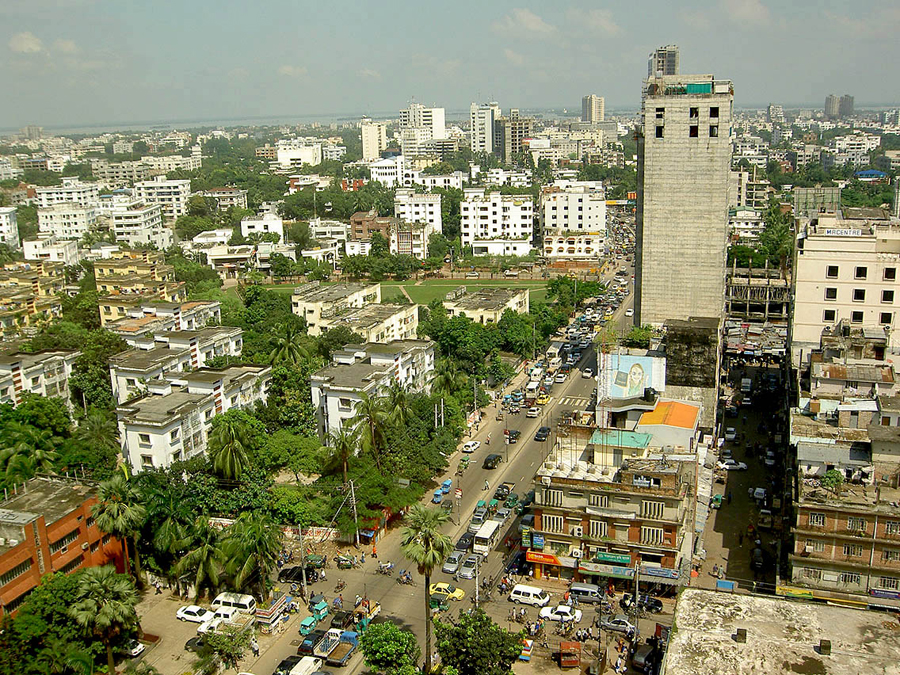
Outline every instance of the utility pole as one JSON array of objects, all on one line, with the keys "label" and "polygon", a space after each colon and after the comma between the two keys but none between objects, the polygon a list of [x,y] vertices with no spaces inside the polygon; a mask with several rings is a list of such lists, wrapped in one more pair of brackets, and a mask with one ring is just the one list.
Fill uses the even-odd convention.
[{"label": "utility pole", "polygon": [[360,545],[359,538],[359,533],[358,518],[357,507],[355,497],[355,491],[354,484],[352,480],[350,480],[351,498],[351,504],[352,506],[355,524],[355,536],[356,548],[358,549]]},{"label": "utility pole", "polygon": [[479,580],[480,560],[480,556],[476,561],[475,572],[475,606],[477,610],[479,607],[479,586],[480,584]]},{"label": "utility pole", "polygon": [[308,600],[306,574],[305,557],[306,559],[304,538],[302,530],[302,526],[298,524],[299,539],[300,545],[300,555],[301,575],[302,593],[304,601]]}]

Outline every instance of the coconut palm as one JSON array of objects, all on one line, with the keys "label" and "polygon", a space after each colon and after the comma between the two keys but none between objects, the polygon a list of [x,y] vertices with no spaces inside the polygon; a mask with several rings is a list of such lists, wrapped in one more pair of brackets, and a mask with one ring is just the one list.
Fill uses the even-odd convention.
[{"label": "coconut palm", "polygon": [[406,526],[401,534],[401,550],[405,557],[417,565],[419,573],[424,576],[425,596],[425,624],[426,628],[425,649],[426,661],[423,672],[431,673],[431,638],[432,628],[430,602],[430,583],[432,571],[442,564],[443,560],[453,551],[454,545],[448,536],[440,532],[440,527],[449,520],[449,513],[443,509],[429,508],[421,504],[415,504],[410,509],[405,519]]},{"label": "coconut palm", "polygon": [[269,356],[269,362],[274,365],[283,364],[296,367],[309,357],[310,353],[304,342],[304,334],[291,323],[287,323],[280,326],[277,333],[274,337],[274,347]]},{"label": "coconut palm", "polygon": [[[181,496],[169,489],[162,489],[152,493],[148,501],[148,522],[153,525],[152,544],[158,555],[165,560],[173,561],[188,543],[191,523],[191,512]],[[169,570],[169,577],[171,582],[171,565],[165,565]]]},{"label": "coconut palm", "polygon": [[404,427],[409,419],[409,409],[411,401],[408,388],[396,380],[392,380],[391,385],[386,396],[385,406],[387,410],[387,420],[392,424],[402,427]]},{"label": "coconut palm", "polygon": [[208,518],[202,517],[197,519],[191,529],[191,540],[183,557],[176,563],[174,571],[180,577],[186,574],[192,574],[195,591],[195,599],[199,599],[203,588],[208,587],[213,594],[218,590],[220,575],[226,561],[226,557],[220,532],[211,525]]},{"label": "coconut palm", "polygon": [[268,594],[267,582],[276,566],[278,556],[282,548],[283,534],[279,527],[268,517],[250,512],[243,512],[229,529],[223,544],[223,549],[227,559],[226,570],[232,578],[236,587],[255,586],[261,598],[266,598]]},{"label": "coconut palm", "polygon": [[37,472],[49,473],[53,471],[55,461],[59,458],[57,449],[62,440],[58,437],[54,436],[49,429],[39,429],[30,425],[17,422],[12,422],[6,426],[3,450],[0,453],[0,461],[5,467],[7,477],[22,480],[30,478]]},{"label": "coconut palm", "polygon": [[359,439],[358,429],[350,423],[346,423],[337,430],[329,433],[325,445],[321,449],[325,454],[325,462],[326,466],[339,462],[342,470],[343,483],[348,483],[348,466],[349,460],[355,453],[358,447]]},{"label": "coconut palm", "polygon": [[217,419],[209,438],[209,452],[215,471],[227,479],[238,479],[250,463],[248,452],[250,441],[249,431],[241,420],[235,416],[225,415]]},{"label": "coconut palm", "polygon": [[117,452],[120,448],[118,428],[114,417],[95,407],[91,407],[86,415],[79,422],[74,433],[75,438],[92,447]]},{"label": "coconut palm", "polygon": [[359,446],[362,451],[371,454],[379,470],[381,469],[380,457],[385,444],[384,427],[388,416],[381,400],[363,393],[361,400],[357,403],[354,416],[349,422],[355,428],[358,434]]},{"label": "coconut palm", "polygon": [[448,358],[445,358],[440,360],[432,382],[432,391],[437,394],[442,395],[452,395],[464,388],[466,384],[466,375],[460,372],[454,362]]},{"label": "coconut palm", "polygon": [[133,540],[134,582],[140,584],[141,572],[140,560],[137,544],[137,539],[147,516],[143,493],[120,472],[108,480],[101,482],[97,493],[98,503],[92,507],[92,514],[99,529],[122,540],[127,570],[131,571],[129,562],[129,539]]},{"label": "coconut palm", "polygon": [[108,673],[115,673],[115,662],[112,649],[113,640],[122,632],[134,628],[138,623],[136,608],[138,595],[132,582],[126,576],[117,574],[112,566],[86,568],[81,574],[76,591],[75,600],[68,610],[69,616],[87,633],[102,642],[106,650]]}]

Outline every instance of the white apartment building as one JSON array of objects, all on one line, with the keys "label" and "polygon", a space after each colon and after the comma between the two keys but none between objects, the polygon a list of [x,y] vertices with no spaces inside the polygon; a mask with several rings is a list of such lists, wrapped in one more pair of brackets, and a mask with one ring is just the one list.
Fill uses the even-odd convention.
[{"label": "white apartment building", "polygon": [[195,330],[205,327],[211,323],[221,323],[221,304],[216,301],[192,301],[183,303],[171,303],[149,302],[125,308],[125,316],[113,322],[106,323],[104,328],[122,337],[129,346],[135,346],[147,337],[170,331]]},{"label": "white apartment building", "polygon": [[428,239],[437,232],[432,225],[426,222],[415,222],[401,221],[392,224],[390,231],[389,249],[392,254],[399,255],[408,255],[423,261],[428,255]]},{"label": "white apartment building", "polygon": [[63,177],[61,186],[36,187],[36,204],[40,209],[60,204],[69,204],[73,203],[83,206],[96,206],[99,200],[99,187],[97,183],[82,182],[76,177]]},{"label": "white apartment building", "polygon": [[791,347],[795,365],[804,362],[810,350],[819,348],[822,331],[842,320],[849,320],[851,327],[870,328],[882,335],[887,328],[890,351],[895,354],[900,346],[900,324],[898,274],[900,267],[900,223],[883,218],[875,219],[863,217],[860,209],[844,209],[844,213],[820,215],[799,228],[794,256],[793,279],[794,310]]},{"label": "white apartment building", "polygon": [[51,235],[49,236],[26,240],[23,243],[24,256],[26,260],[47,260],[53,262],[61,262],[66,265],[74,265],[79,263],[82,258],[77,241],[69,240],[61,240]]},{"label": "white apartment building", "polygon": [[303,165],[317,166],[322,163],[323,158],[322,151],[322,141],[315,139],[300,138],[302,139],[284,139],[276,142],[276,162],[282,169],[299,168]]},{"label": "white apartment building", "polygon": [[401,220],[412,223],[423,223],[428,224],[432,232],[442,233],[441,194],[417,193],[414,189],[402,188],[396,190],[394,202],[394,215]]},{"label": "white apartment building", "polygon": [[309,335],[315,337],[328,328],[322,328],[325,323],[338,314],[363,307],[369,303],[381,303],[381,291],[380,284],[346,283],[323,285],[317,280],[296,288],[292,296],[292,312],[305,319]]},{"label": "white apartment building", "polygon": [[336,161],[342,160],[346,155],[347,150],[345,146],[328,144],[323,144],[322,149],[322,156],[323,160]]},{"label": "white apartment building", "polygon": [[331,433],[337,432],[346,422],[354,417],[357,405],[364,395],[375,397],[386,394],[394,381],[416,393],[429,391],[435,363],[434,343],[429,340],[408,339],[379,344],[348,345],[332,354],[333,363],[312,375],[310,379],[312,402],[316,412],[319,436],[324,439]]},{"label": "white apartment building", "polygon": [[403,155],[393,157],[381,159],[370,163],[369,165],[371,180],[381,182],[386,188],[394,188],[400,181],[404,168],[405,161]]},{"label": "white apartment building", "polygon": [[11,160],[7,158],[0,158],[0,181],[7,180],[16,180],[21,179],[24,175],[24,170],[13,165]]},{"label": "white apartment building", "polygon": [[234,327],[213,327],[194,330],[173,331],[137,339],[133,348],[110,357],[109,364],[112,387],[117,404],[121,404],[135,396],[143,394],[148,382],[163,379],[170,373],[185,373],[206,366],[209,360],[218,356],[240,356],[242,351],[242,329]]},{"label": "white apartment building", "polygon": [[541,220],[544,230],[571,232],[595,232],[605,236],[606,228],[606,195],[601,182],[597,181],[558,181],[541,192]]},{"label": "white apartment building", "polygon": [[499,186],[508,185],[514,187],[530,187],[532,183],[531,177],[529,172],[518,170],[507,170],[500,168],[489,169],[485,176],[484,181],[486,185]]},{"label": "white apartment building", "polygon": [[361,121],[362,161],[367,162],[378,160],[387,146],[386,127],[385,123],[365,119]]},{"label": "white apartment building", "polygon": [[62,240],[74,240],[79,241],[97,224],[98,214],[97,206],[93,205],[88,206],[75,203],[60,203],[38,209],[38,224],[40,233],[53,236]]},{"label": "white apartment building", "polygon": [[43,350],[31,353],[13,352],[0,355],[0,404],[11,404],[15,406],[22,402],[24,394],[32,394],[44,397],[60,397],[69,405],[68,380],[72,373],[75,362],[82,352],[67,350]]},{"label": "white apartment building", "polygon": [[466,188],[461,206],[461,234],[462,244],[472,246],[474,255],[512,255],[523,256],[528,254],[532,247],[534,216],[533,202],[531,196],[513,195],[502,195],[498,190],[486,193],[484,188]]},{"label": "white apartment building", "polygon": [[240,208],[244,209],[248,208],[248,190],[231,186],[214,188],[198,193],[203,197],[215,200],[217,210],[224,211],[230,208]]},{"label": "white apartment building", "polygon": [[462,189],[466,179],[466,173],[458,171],[452,174],[440,175],[426,174],[422,171],[407,168],[403,170],[400,180],[400,184],[406,187],[421,186],[427,190],[456,188],[454,189]]},{"label": "white apartment building", "polygon": [[473,102],[470,106],[470,147],[473,152],[493,153],[494,124],[496,119],[500,117],[502,112],[498,102],[492,102],[479,105]]},{"label": "white apartment building", "polygon": [[422,128],[427,130],[430,139],[446,139],[445,116],[445,108],[428,107],[418,103],[412,103],[409,107],[400,111],[400,129],[415,128]]},{"label": "white apartment building", "polygon": [[161,204],[149,204],[139,201],[133,201],[128,203],[118,203],[109,213],[110,226],[118,243],[133,247],[153,245],[159,250],[165,250],[171,246],[174,239],[172,230],[163,225]]},{"label": "white apartment building", "polygon": [[274,234],[278,235],[278,242],[283,241],[284,237],[283,219],[273,213],[266,213],[260,216],[250,216],[246,217],[241,220],[241,234],[245,238],[255,234],[260,235]]},{"label": "white apartment building", "polygon": [[153,180],[136,182],[134,188],[134,196],[138,199],[150,204],[161,204],[163,211],[163,216],[167,219],[175,219],[186,214],[188,200],[191,194],[190,179],[175,179],[169,180],[162,176],[157,176]]},{"label": "white apartment building", "polygon": [[604,121],[605,117],[605,98],[594,94],[583,96],[582,103],[582,122],[593,124]]},{"label": "white apartment building", "polygon": [[746,245],[753,245],[757,243],[760,235],[766,226],[762,212],[754,209],[742,208],[729,210],[729,219],[728,224],[731,242]]},{"label": "white apartment building", "polygon": [[193,171],[202,168],[202,158],[198,153],[187,157],[183,157],[179,155],[161,156],[145,156],[140,160],[145,164],[149,166],[152,174],[163,174],[175,171]]},{"label": "white apartment building", "polygon": [[220,228],[199,233],[191,240],[192,248],[205,248],[218,245],[226,245],[233,235],[233,230],[230,228]]},{"label": "white apartment building", "polygon": [[469,292],[466,286],[462,286],[447,294],[443,304],[449,316],[457,316],[464,315],[475,323],[484,324],[498,324],[505,311],[510,310],[516,313],[524,314],[528,313],[530,305],[530,289],[485,288]]},{"label": "white apartment building", "polygon": [[205,452],[213,418],[233,408],[247,408],[267,399],[271,376],[271,366],[236,365],[220,369],[202,369],[188,373],[167,372],[166,379],[156,379],[147,383],[147,394],[118,407],[117,415],[123,454],[135,473],[151,468],[162,468]]},{"label": "white apartment building", "polygon": [[341,242],[345,242],[349,239],[350,224],[341,221],[318,218],[314,218],[309,221],[310,236],[315,240],[329,239]]},{"label": "white apartment building", "polygon": [[17,249],[20,245],[17,221],[17,211],[16,207],[0,207],[0,243],[6,244],[12,248]]},{"label": "white apartment building", "polygon": [[363,337],[366,342],[386,343],[395,340],[413,339],[417,336],[418,320],[418,305],[367,304],[360,308],[349,308],[343,311],[321,319],[317,327],[321,334],[333,328],[344,327]]}]

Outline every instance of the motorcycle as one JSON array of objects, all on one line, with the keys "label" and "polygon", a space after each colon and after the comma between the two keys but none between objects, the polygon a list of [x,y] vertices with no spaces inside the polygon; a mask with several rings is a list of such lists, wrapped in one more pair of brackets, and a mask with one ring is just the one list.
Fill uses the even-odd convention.
[{"label": "motorcycle", "polygon": [[397,583],[403,585],[416,585],[410,573],[405,570],[401,570],[399,575],[397,579]]},{"label": "motorcycle", "polygon": [[338,580],[338,581],[335,588],[335,593],[340,593],[346,586],[346,584],[344,580]]},{"label": "motorcycle", "polygon": [[377,569],[377,573],[389,576],[392,574],[393,568],[394,566],[392,562],[387,562],[385,563],[380,563]]}]

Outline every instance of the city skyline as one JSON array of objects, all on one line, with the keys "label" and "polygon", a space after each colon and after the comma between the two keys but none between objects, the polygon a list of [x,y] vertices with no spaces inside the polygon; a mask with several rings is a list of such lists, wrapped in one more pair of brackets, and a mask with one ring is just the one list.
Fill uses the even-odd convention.
[{"label": "city skyline", "polygon": [[[415,7],[396,2],[369,9],[318,7],[306,8],[295,22],[282,20],[297,10],[286,2],[269,2],[248,15],[235,3],[177,5],[163,1],[150,7],[118,5],[101,0],[15,0],[0,7],[0,88],[14,92],[0,117],[0,129],[14,129],[32,123],[51,128],[164,121],[347,116],[398,110],[412,100],[463,112],[472,101],[497,100],[504,108],[577,110],[585,91],[605,97],[608,110],[637,110],[649,52],[663,44],[677,44],[681,49],[683,73],[725,73],[736,82],[736,106],[760,106],[773,101],[789,106],[820,107],[827,93],[851,92],[859,107],[892,103],[884,75],[868,65],[870,51],[887,42],[900,21],[900,13],[885,2],[872,3],[860,14],[847,2],[832,2],[812,15],[810,2],[779,9],[759,0],[725,0],[676,9],[661,3],[637,15],[621,3],[600,8],[578,1],[552,10],[534,3],[504,2],[485,7],[463,2],[445,7]],[[474,15],[482,18],[464,31],[439,30]],[[786,43],[801,57],[794,58],[782,48]],[[828,47],[840,40],[841,51]]]}]

